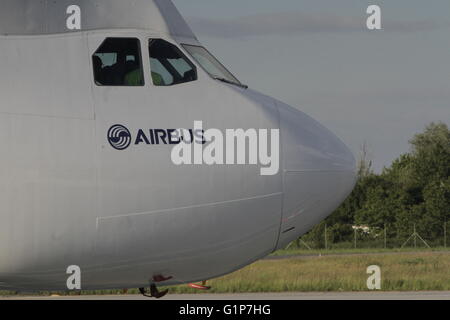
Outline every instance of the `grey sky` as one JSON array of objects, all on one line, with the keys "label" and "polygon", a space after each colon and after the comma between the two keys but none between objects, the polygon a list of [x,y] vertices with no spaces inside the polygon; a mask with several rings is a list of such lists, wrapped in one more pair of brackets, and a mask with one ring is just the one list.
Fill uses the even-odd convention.
[{"label": "grey sky", "polygon": [[[432,121],[443,121],[450,125],[450,42],[448,36],[450,29],[450,0],[419,1],[413,0],[380,1],[348,0],[173,0],[187,19],[202,43],[224,62],[239,79],[253,88],[273,96],[304,111],[318,120],[337,134],[357,153],[361,144],[365,141],[369,144],[376,170],[389,165],[394,158],[409,150],[408,140]],[[382,9],[383,31],[369,31],[365,29],[366,9],[371,4],[379,4]]]}]

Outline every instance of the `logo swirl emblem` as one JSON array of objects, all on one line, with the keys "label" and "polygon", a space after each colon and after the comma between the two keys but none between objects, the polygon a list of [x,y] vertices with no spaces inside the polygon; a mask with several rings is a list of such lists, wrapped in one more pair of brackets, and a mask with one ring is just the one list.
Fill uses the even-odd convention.
[{"label": "logo swirl emblem", "polygon": [[127,128],[122,125],[117,124],[111,127],[108,132],[108,140],[110,144],[114,149],[119,150],[123,150],[127,149],[130,145],[132,139],[131,134]]}]

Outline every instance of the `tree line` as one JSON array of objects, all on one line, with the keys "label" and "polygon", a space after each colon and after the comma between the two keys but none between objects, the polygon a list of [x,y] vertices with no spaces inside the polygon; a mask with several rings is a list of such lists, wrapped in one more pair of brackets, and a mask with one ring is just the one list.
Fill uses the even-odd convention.
[{"label": "tree line", "polygon": [[450,222],[450,132],[448,126],[443,122],[429,124],[423,132],[415,135],[410,141],[411,148],[408,153],[403,154],[392,163],[390,167],[386,167],[378,174],[373,172],[371,163],[367,156],[367,148],[363,146],[359,160],[358,181],[352,193],[338,209],[322,223],[314,227],[309,233],[302,237],[303,241],[309,242],[318,247],[323,247],[324,240],[324,229],[327,228],[327,239],[328,243],[352,242],[355,235],[354,226],[367,226],[370,231],[358,236],[374,240],[384,237],[386,233],[392,245],[397,245],[409,237],[415,227],[417,232],[428,242],[438,245],[442,245],[444,240],[446,222]]}]

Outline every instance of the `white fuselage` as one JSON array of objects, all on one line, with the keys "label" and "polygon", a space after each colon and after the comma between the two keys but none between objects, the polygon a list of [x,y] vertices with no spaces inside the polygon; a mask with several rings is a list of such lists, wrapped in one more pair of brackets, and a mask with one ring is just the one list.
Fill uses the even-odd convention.
[{"label": "white fuselage", "polygon": [[[329,215],[346,198],[355,183],[354,157],[339,139],[304,113],[262,94],[214,80],[198,66],[198,81],[169,87],[152,86],[148,48],[149,39],[164,39],[179,46],[169,35],[137,29],[124,30],[102,30],[38,36],[0,36],[0,285],[1,289],[66,290],[67,266],[76,265],[81,267],[83,289],[143,287],[155,276],[173,277],[162,284],[176,284],[208,279],[234,271],[283,247]],[[107,138],[108,129],[115,124],[126,126],[134,136],[139,129],[191,128],[195,121],[202,121],[205,127],[223,130],[237,128],[280,129],[280,169],[277,175],[262,176],[259,165],[176,165],[171,162],[171,145],[163,145],[133,144],[123,152],[111,148]],[[91,55],[107,37],[132,37],[140,39],[145,80],[144,87],[102,87],[94,84]]]}]

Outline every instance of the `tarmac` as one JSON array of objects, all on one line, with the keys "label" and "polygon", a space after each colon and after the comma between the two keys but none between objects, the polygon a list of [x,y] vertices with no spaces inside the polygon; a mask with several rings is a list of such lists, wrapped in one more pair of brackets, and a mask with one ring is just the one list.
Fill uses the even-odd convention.
[{"label": "tarmac", "polygon": [[[225,300],[230,301],[236,300],[241,301],[250,300],[258,301],[271,300],[450,300],[450,291],[400,292],[383,292],[378,291],[374,292],[309,292],[287,293],[259,293],[237,294],[170,294],[160,300],[176,300],[183,301],[187,300],[206,301],[221,301]],[[11,300],[149,300],[149,298],[138,295],[95,295],[91,296],[28,296],[0,297],[0,301]]]}]

